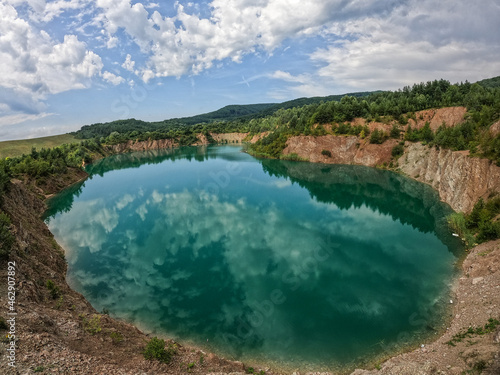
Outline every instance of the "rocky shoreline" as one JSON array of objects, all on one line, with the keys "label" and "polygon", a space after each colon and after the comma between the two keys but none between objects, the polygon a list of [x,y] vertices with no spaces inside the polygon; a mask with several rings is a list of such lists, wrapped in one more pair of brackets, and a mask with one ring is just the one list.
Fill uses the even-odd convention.
[{"label": "rocky shoreline", "polygon": [[[16,263],[17,301],[18,317],[16,322],[18,342],[16,357],[17,368],[9,367],[4,357],[0,363],[0,372],[7,374],[49,373],[54,374],[149,374],[212,373],[216,374],[245,373],[246,366],[240,362],[230,361],[194,348],[180,346],[173,362],[167,365],[154,361],[146,361],[141,353],[149,337],[131,325],[95,311],[82,295],[70,289],[65,280],[66,268],[63,251],[40,218],[45,209],[44,199],[86,176],[82,171],[73,170],[42,186],[14,180],[11,188],[4,198],[3,209],[11,216],[16,239],[10,260]],[[385,374],[450,374],[473,373],[500,374],[499,344],[500,340],[499,326],[492,332],[465,338],[452,344],[445,344],[468,328],[484,326],[490,318],[500,319],[500,240],[480,245],[472,249],[462,265],[463,273],[456,284],[451,323],[444,335],[418,349],[394,357],[370,370],[355,370],[352,375]],[[0,284],[0,304],[7,306],[7,283]],[[93,334],[89,331],[88,322],[98,316],[100,331]],[[58,289],[56,299],[47,286],[47,280],[52,280]],[[170,142],[142,145],[136,147],[173,147]],[[3,280],[7,280],[7,267],[3,264],[0,272]],[[133,148],[133,144],[120,147],[114,152],[124,152]],[[2,357],[6,355],[7,341],[0,342]],[[474,179],[462,180],[457,183],[475,184]],[[446,186],[445,175],[441,174],[440,184]],[[234,141],[242,139],[245,135],[240,133]],[[492,175],[492,181],[498,181],[495,171]],[[417,176],[407,172],[413,178],[420,179],[421,173]],[[435,167],[436,174],[443,169]],[[260,368],[250,365],[258,372]],[[465,197],[471,200],[476,197]],[[121,336],[121,340],[113,339]]]}]

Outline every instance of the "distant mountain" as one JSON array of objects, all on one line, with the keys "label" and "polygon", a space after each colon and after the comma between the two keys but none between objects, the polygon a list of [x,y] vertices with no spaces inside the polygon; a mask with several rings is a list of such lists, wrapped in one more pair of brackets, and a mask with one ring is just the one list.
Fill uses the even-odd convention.
[{"label": "distant mountain", "polygon": [[316,104],[322,102],[333,101],[337,101],[341,100],[345,96],[351,96],[359,98],[366,97],[372,94],[381,92],[383,91],[377,90],[379,91],[361,92],[350,93],[339,95],[333,95],[321,97],[304,97],[291,100],[276,104],[273,105],[263,110],[259,113],[257,113],[255,117],[263,117],[271,115],[275,112],[280,109],[287,109],[312,104]]},{"label": "distant mountain", "polygon": [[219,121],[232,121],[236,120],[246,121],[265,117],[271,115],[280,109],[287,109],[317,103],[331,101],[339,101],[343,96],[365,97],[382,91],[375,91],[371,92],[360,92],[320,97],[300,98],[280,103],[266,103],[243,105],[229,105],[215,111],[188,117],[166,119],[166,120],[155,122],[147,122],[134,119],[118,120],[104,124],[100,123],[83,126],[80,130],[70,133],[80,139],[86,139],[96,137],[94,136],[105,137],[115,131],[122,133],[133,131],[154,131],[166,126],[188,126]]},{"label": "distant mountain", "polygon": [[500,76],[482,80],[477,82],[479,84],[484,87],[493,88],[500,87]]},{"label": "distant mountain", "polygon": [[250,117],[268,109],[276,105],[275,103],[263,103],[261,104],[239,105],[229,105],[212,112],[188,117],[168,119],[164,121],[171,121],[188,125],[193,125],[201,123],[207,123],[215,121],[228,121],[243,117]]},{"label": "distant mountain", "polygon": [[360,92],[337,95],[333,95],[321,97],[305,97],[279,103],[267,103],[243,105],[229,105],[215,111],[190,117],[176,118],[166,120],[163,122],[171,122],[182,123],[188,125],[193,125],[203,123],[207,123],[215,121],[227,121],[239,119],[246,120],[265,117],[272,114],[280,109],[287,109],[295,107],[299,107],[310,104],[331,101],[337,101],[346,96],[363,97],[382,91],[373,91],[371,92]]}]

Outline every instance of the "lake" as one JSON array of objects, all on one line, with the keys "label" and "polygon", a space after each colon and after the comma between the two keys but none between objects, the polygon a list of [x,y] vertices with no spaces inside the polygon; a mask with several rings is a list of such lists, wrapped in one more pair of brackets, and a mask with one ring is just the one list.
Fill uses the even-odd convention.
[{"label": "lake", "polygon": [[110,315],[124,319],[149,332],[203,348],[234,359],[265,364],[285,369],[328,370],[366,365],[394,353],[420,344],[436,336],[447,322],[451,287],[463,249],[459,240],[452,236],[446,224],[446,216],[452,211],[430,187],[392,172],[359,166],[329,165],[253,158],[236,146],[202,146],[116,155],[88,165],[89,179],[64,191],[50,201],[45,220],[56,239],[65,249],[68,266],[67,280],[71,287],[84,295],[98,311],[108,310]]}]

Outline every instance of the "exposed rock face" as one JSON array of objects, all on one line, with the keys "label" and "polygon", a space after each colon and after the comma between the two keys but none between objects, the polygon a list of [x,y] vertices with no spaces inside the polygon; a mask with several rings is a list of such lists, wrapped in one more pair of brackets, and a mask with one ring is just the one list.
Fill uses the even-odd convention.
[{"label": "exposed rock face", "polygon": [[163,139],[159,140],[135,141],[130,140],[125,143],[121,143],[116,145],[112,145],[111,148],[115,153],[121,153],[131,151],[142,151],[158,149],[164,149],[173,147],[176,145],[174,141],[170,139]]},{"label": "exposed rock face", "polygon": [[218,142],[221,142],[226,141],[229,143],[242,143],[243,139],[249,134],[247,133],[220,133],[222,134],[211,133],[212,137]]},{"label": "exposed rock face", "polygon": [[469,213],[480,197],[487,198],[491,193],[500,192],[500,168],[495,165],[488,159],[472,158],[468,156],[468,152],[460,151],[460,152],[441,149],[431,148],[418,143],[411,143],[407,145],[405,154],[398,160],[399,168],[410,177],[429,184],[438,191],[441,199],[449,204],[456,211]]},{"label": "exposed rock face", "polygon": [[[300,157],[308,160],[312,162],[316,162],[336,164],[353,164],[364,165],[373,167],[390,161],[392,148],[396,145],[398,141],[393,139],[387,141],[380,145],[371,144],[366,140],[362,140],[355,136],[342,136],[327,135],[323,136],[295,136],[288,139],[286,148],[284,149],[283,154],[287,155],[295,153]],[[331,151],[331,157],[322,154],[322,150]]]},{"label": "exposed rock face", "polygon": [[[135,151],[144,151],[162,149],[171,148],[179,145],[174,140],[168,139],[156,140],[138,141],[130,140],[126,142],[110,146],[113,153],[121,153]],[[247,133],[211,133],[211,135],[216,142],[221,143],[227,142],[228,143],[242,143],[244,138],[249,134]],[[193,145],[204,145],[209,144],[207,137],[203,134],[198,134],[199,142]],[[253,137],[250,143],[254,143],[254,142],[266,135],[263,133]]]}]

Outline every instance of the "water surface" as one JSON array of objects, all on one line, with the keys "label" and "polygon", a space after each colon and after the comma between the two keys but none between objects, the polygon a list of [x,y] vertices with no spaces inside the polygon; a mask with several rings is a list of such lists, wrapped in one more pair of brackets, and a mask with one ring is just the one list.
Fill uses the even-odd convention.
[{"label": "water surface", "polygon": [[300,369],[332,369],[338,366],[352,367],[420,342],[439,331],[444,321],[450,284],[461,249],[446,227],[445,218],[451,211],[430,187],[391,172],[358,166],[341,166],[254,159],[237,147],[210,146],[117,155],[100,161],[88,168],[91,178],[65,191],[51,201],[46,220],[51,231],[67,251],[68,283],[87,298],[97,310],[107,309],[113,315],[127,320],[151,332],[198,345],[232,358]]}]

